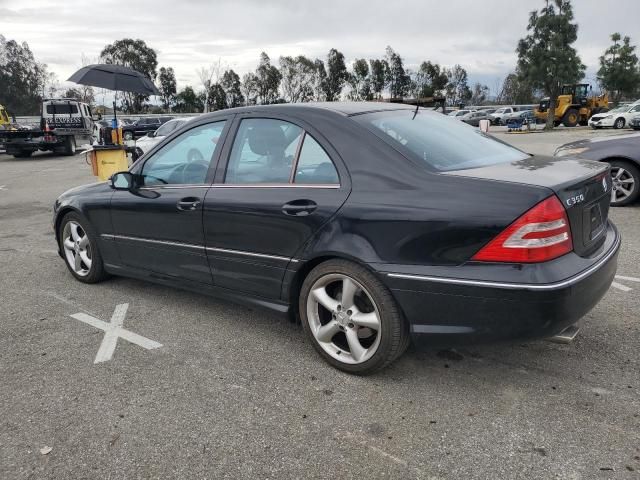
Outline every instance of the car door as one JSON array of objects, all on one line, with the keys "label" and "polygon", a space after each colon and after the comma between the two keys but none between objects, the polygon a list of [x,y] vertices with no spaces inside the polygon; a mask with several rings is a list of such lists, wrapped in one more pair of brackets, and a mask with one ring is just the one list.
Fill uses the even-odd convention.
[{"label": "car door", "polygon": [[125,267],[142,270],[207,284],[212,284],[211,274],[204,247],[204,238],[202,224],[202,207],[205,196],[213,178],[215,166],[228,125],[228,118],[220,118],[215,121],[197,125],[175,137],[153,153],[133,170],[136,187],[130,191],[117,190],[112,198],[111,209],[113,236],[122,263]]},{"label": "car door", "polygon": [[333,216],[346,199],[350,191],[350,181],[346,170],[336,151],[315,129],[299,120],[276,116],[268,118],[245,114],[234,121],[233,134],[226,143],[214,184],[205,197],[203,218],[206,247],[216,286],[274,299],[280,298],[283,275],[289,263],[298,261],[294,255],[316,231]]}]

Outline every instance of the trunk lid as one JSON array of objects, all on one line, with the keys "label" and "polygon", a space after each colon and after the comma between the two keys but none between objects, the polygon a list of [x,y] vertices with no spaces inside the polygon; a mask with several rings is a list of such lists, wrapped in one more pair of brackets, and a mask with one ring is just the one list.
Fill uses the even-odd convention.
[{"label": "trunk lid", "polygon": [[587,257],[604,243],[609,209],[611,185],[609,164],[578,159],[537,156],[533,156],[523,160],[477,168],[445,172],[443,174],[469,177],[494,181],[508,182],[548,188],[556,194],[565,208],[569,219],[574,250],[578,255]]}]

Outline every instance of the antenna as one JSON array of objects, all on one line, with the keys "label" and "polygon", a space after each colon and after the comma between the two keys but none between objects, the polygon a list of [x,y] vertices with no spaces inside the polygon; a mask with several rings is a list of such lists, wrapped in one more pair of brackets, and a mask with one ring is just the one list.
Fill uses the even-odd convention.
[{"label": "antenna", "polygon": [[417,97],[416,100],[416,108],[414,112],[414,114],[412,118],[412,120],[414,120],[418,112],[419,105],[419,101]]}]

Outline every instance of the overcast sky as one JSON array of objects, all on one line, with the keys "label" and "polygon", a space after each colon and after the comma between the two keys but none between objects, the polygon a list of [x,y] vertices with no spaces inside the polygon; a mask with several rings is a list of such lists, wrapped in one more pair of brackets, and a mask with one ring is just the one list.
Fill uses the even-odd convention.
[{"label": "overcast sky", "polygon": [[[514,52],[518,39],[524,36],[530,10],[542,7],[544,0],[323,0],[313,2],[302,0],[151,0],[116,1],[86,0],[0,0],[0,33],[11,39],[27,42],[38,60],[45,63],[64,81],[81,65],[81,53],[95,61],[104,45],[125,37],[140,38],[157,51],[159,66],[172,66],[176,72],[179,88],[187,84],[197,85],[196,69],[218,59],[241,74],[255,68],[261,51],[266,51],[276,64],[279,56],[304,54],[313,58],[323,58],[332,46],[343,52],[348,62],[361,57],[369,59],[383,56],[385,47],[390,44],[404,59],[407,67],[414,67],[423,60],[431,60],[448,66],[458,63],[468,70],[471,82],[480,81],[494,90],[501,79],[514,68],[516,57]],[[609,44],[609,35],[616,30],[640,43],[640,0],[573,0],[579,31],[576,47],[588,69],[587,80],[593,81],[599,56]]]}]

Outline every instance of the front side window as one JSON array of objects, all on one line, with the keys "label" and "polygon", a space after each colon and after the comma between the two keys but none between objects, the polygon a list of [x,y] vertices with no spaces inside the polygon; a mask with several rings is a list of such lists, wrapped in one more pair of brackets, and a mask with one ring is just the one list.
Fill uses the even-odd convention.
[{"label": "front side window", "polygon": [[469,127],[462,122],[455,121],[437,113],[422,110],[416,114],[409,110],[395,110],[397,111],[371,113],[352,117],[358,122],[399,149],[407,156],[425,164],[429,168],[438,171],[445,171],[478,167],[493,164],[510,162],[528,158],[527,154],[517,149],[502,143],[483,133]]},{"label": "front side window", "polygon": [[214,152],[224,129],[225,122],[221,121],[196,127],[185,132],[174,139],[146,161],[140,173],[142,186],[154,186],[184,184],[204,184]]}]

